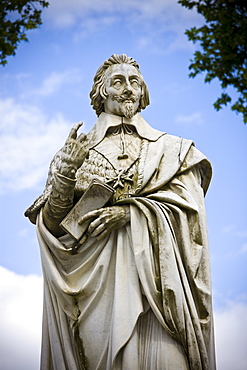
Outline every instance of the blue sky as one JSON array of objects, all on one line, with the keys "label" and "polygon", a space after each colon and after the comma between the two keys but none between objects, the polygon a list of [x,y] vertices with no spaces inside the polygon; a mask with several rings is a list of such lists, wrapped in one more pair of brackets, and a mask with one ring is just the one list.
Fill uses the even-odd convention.
[{"label": "blue sky", "polygon": [[84,131],[88,132],[96,121],[96,116],[90,105],[89,94],[94,74],[102,62],[114,53],[125,53],[137,60],[150,92],[151,105],[142,112],[143,117],[155,128],[193,140],[198,148],[211,160],[213,167],[213,178],[206,199],[212,270],[218,370],[244,370],[247,364],[247,285],[247,211],[246,202],[247,176],[246,172],[247,148],[247,126],[243,124],[242,118],[226,108],[218,113],[211,106],[220,93],[219,83],[204,84],[202,75],[192,80],[188,78],[188,65],[195,48],[184,35],[184,29],[201,24],[202,20],[196,13],[184,9],[174,0],[130,0],[120,1],[52,0],[50,7],[43,12],[43,24],[40,29],[28,32],[29,42],[20,44],[15,57],[9,57],[6,67],[0,67],[0,194],[1,214],[0,305],[1,309],[0,370],[34,370],[39,368],[39,347],[41,328],[42,294],[42,277],[35,227],[24,218],[23,212],[43,190],[50,160],[54,154],[62,145],[72,125],[80,120],[84,121]]}]

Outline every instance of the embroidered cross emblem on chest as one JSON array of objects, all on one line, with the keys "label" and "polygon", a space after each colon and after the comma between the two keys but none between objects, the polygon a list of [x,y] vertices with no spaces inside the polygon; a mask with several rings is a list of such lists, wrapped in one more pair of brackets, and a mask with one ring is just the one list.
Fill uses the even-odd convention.
[{"label": "embroidered cross emblem on chest", "polygon": [[115,190],[117,187],[124,188],[124,182],[128,181],[129,182],[132,184],[133,182],[133,174],[129,175],[127,174],[125,169],[120,169],[122,170],[118,170],[118,172],[115,177],[109,178],[108,176],[106,179],[106,183],[111,185]]}]

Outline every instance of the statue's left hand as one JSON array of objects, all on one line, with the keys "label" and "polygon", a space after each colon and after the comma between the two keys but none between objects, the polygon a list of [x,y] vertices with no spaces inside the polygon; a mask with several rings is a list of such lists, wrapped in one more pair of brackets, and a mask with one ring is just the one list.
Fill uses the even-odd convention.
[{"label": "statue's left hand", "polygon": [[78,223],[81,224],[87,220],[92,218],[92,221],[89,226],[87,232],[90,235],[97,238],[99,240],[106,236],[110,232],[123,226],[130,220],[130,213],[128,205],[124,205],[120,206],[115,206],[103,208],[92,211],[88,213],[79,220]]}]

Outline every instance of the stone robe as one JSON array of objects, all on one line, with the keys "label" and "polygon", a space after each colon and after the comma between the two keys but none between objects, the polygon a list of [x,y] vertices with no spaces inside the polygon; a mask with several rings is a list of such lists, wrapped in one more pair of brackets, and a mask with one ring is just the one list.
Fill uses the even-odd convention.
[{"label": "stone robe", "polygon": [[130,120],[103,113],[88,137],[90,152],[89,158],[78,172],[75,193],[78,199],[93,176],[105,181],[118,173],[116,160],[119,150],[116,146],[105,145],[107,129],[123,123],[133,126],[139,141],[140,152],[132,153],[127,174],[136,179],[116,195],[113,204],[128,204],[130,208],[130,222],[109,234],[101,241],[89,236],[76,255],[68,250],[74,241],[68,234],[56,239],[45,227],[42,216],[42,207],[38,205],[30,218],[37,216],[37,230],[40,247],[44,279],[44,311],[41,368],[45,370],[114,369],[136,370],[215,369],[209,258],[204,200],[211,176],[211,167],[205,156],[195,148],[191,141],[166,134],[151,128],[138,113]]}]

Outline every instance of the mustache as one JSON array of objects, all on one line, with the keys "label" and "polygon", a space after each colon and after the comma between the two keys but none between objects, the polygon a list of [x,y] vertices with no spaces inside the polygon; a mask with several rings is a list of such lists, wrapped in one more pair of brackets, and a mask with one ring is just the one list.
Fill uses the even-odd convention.
[{"label": "mustache", "polygon": [[138,97],[135,95],[128,96],[124,95],[117,95],[113,94],[110,96],[112,100],[115,100],[120,103],[123,102],[128,101],[128,102],[130,101],[134,103],[138,100]]}]

